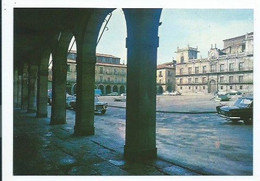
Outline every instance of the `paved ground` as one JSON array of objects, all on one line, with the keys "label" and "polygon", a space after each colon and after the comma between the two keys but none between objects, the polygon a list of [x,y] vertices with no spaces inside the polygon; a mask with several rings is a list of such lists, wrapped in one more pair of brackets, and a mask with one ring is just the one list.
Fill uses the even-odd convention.
[{"label": "paved ground", "polygon": [[[123,157],[123,151],[125,131],[125,109],[116,108],[110,107],[105,115],[95,115],[95,125],[96,135],[88,137],[77,137],[73,136],[73,131],[75,115],[74,111],[67,110],[67,125],[49,126],[49,119],[39,119],[35,120],[34,114],[23,113],[17,110],[16,111],[14,122],[14,175],[20,175],[106,175],[195,175],[199,174],[222,175],[252,175],[253,165],[253,141],[252,126],[244,125],[243,123],[233,124],[225,121],[214,114],[195,114],[197,115],[181,114],[157,113],[157,139],[158,159],[143,163],[134,164],[125,161]],[[175,110],[182,111],[197,111],[203,109],[205,111],[214,111],[216,103],[211,100],[212,95],[201,96],[190,96],[175,97],[161,96],[157,97],[157,109],[165,111]],[[113,101],[113,97],[101,97],[100,99],[107,102],[111,105],[124,107],[125,103],[117,103]]]}]

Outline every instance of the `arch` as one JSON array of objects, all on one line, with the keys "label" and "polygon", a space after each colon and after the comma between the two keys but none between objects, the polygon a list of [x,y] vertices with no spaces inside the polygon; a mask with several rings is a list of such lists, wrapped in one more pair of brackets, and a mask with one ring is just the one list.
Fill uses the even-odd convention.
[{"label": "arch", "polygon": [[120,88],[119,92],[121,93],[119,94],[125,93],[125,86],[121,85]]},{"label": "arch", "polygon": [[105,95],[105,90],[104,85],[100,85],[99,84],[98,89],[100,89],[102,93],[102,95]]},{"label": "arch", "polygon": [[158,86],[157,93],[158,94],[162,94],[163,92],[163,87],[162,86]]},{"label": "arch", "polygon": [[212,79],[211,81],[210,79],[208,91],[209,93],[213,93],[216,92],[217,89],[216,80]]},{"label": "arch", "polygon": [[118,88],[115,84],[113,87],[113,92],[118,92]]},{"label": "arch", "polygon": [[172,92],[173,91],[173,87],[170,85],[168,86],[167,87],[167,91]]},{"label": "arch", "polygon": [[109,85],[107,85],[105,91],[106,89],[106,94],[112,93],[111,92],[111,86]]}]

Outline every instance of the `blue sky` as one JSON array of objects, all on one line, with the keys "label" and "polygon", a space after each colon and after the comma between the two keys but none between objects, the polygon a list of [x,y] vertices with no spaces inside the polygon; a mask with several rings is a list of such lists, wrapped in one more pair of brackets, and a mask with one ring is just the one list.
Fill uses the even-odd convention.
[{"label": "blue sky", "polygon": [[[223,49],[223,40],[229,38],[245,34],[245,33],[254,31],[254,23],[253,10],[247,9],[163,9],[160,20],[162,24],[159,28],[160,45],[158,49],[158,64],[166,62],[172,61],[173,57],[176,57],[175,52],[178,46],[181,48],[188,45],[194,47],[198,46],[200,52],[198,56],[203,58],[207,58],[207,53],[212,43],[214,45],[216,44],[218,48]],[[112,17],[108,24],[108,30],[104,32],[101,40],[97,47],[97,52],[111,54],[121,58],[121,63],[126,60],[127,53],[125,46],[125,39],[127,35],[126,30],[126,25],[123,12],[121,9],[116,9],[113,13]]]}]

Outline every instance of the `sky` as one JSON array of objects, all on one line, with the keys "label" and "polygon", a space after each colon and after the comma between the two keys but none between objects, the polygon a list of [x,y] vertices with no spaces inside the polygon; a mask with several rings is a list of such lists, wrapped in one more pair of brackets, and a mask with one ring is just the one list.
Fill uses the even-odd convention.
[{"label": "sky", "polygon": [[[172,61],[176,56],[175,52],[177,47],[182,48],[187,46],[198,47],[199,52],[198,57],[206,58],[211,45],[215,46],[215,43],[219,49],[223,49],[223,40],[229,38],[246,34],[254,31],[254,24],[253,9],[163,9],[160,20],[162,24],[159,28],[159,43],[157,63],[158,64]],[[127,36],[126,29],[126,25],[122,9],[115,9],[108,24],[108,28],[104,33],[97,47],[97,52],[100,53],[110,54],[121,58],[121,63],[127,63],[127,51],[125,47],[125,40]]]}]

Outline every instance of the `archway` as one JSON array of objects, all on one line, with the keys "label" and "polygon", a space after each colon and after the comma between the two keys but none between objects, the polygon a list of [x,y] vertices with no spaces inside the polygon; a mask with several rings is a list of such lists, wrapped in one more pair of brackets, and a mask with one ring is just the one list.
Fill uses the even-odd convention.
[{"label": "archway", "polygon": [[159,94],[162,94],[163,92],[163,87],[161,86],[159,86],[157,90],[158,95]]},{"label": "archway", "polygon": [[173,89],[172,86],[168,86],[167,89],[167,91],[172,92]]},{"label": "archway", "polygon": [[115,86],[113,86],[113,92],[118,92],[118,88],[115,84]]},{"label": "archway", "polygon": [[209,84],[209,88],[208,92],[211,93],[217,92],[215,91],[217,90],[216,81],[213,79],[212,79]]},{"label": "archway", "polygon": [[125,87],[124,86],[120,86],[120,94],[125,93]]},{"label": "archway", "polygon": [[106,87],[106,94],[112,93],[111,92],[111,87],[112,86],[108,85]]},{"label": "archway", "polygon": [[105,92],[104,85],[100,85],[99,84],[98,89],[100,89],[102,93],[102,95],[106,95],[105,94],[104,90]]}]

